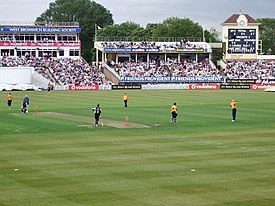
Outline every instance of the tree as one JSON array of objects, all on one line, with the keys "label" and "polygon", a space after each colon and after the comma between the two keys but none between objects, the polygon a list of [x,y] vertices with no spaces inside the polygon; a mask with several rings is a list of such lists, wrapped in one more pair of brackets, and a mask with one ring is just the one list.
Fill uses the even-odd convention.
[{"label": "tree", "polygon": [[109,10],[97,3],[93,1],[87,0],[57,0],[54,2],[49,4],[49,8],[45,11],[38,17],[37,17],[36,21],[42,21],[65,22],[75,22],[73,21],[79,22],[81,30],[80,38],[82,45],[82,54],[88,62],[92,62],[92,55],[91,55],[93,47],[94,40],[93,38],[95,34],[95,25],[102,27],[113,24],[114,23],[112,15]]},{"label": "tree", "polygon": [[127,40],[131,41],[132,40],[136,38],[137,41],[141,41],[139,39],[145,36],[145,32],[144,28],[137,24],[136,23],[127,21],[127,22],[122,23],[108,26],[103,29],[98,31],[97,33],[97,37],[100,39],[121,41],[122,40],[126,41]]},{"label": "tree", "polygon": [[153,32],[155,28],[156,28],[158,24],[156,23],[149,23],[146,25],[145,32],[145,37],[148,39],[152,37],[153,36]]},{"label": "tree", "polygon": [[262,45],[263,53],[268,54],[275,54],[275,19],[273,18],[263,18],[255,20],[261,24],[259,28],[259,34],[260,38],[258,39],[262,40]]},{"label": "tree", "polygon": [[207,30],[207,33],[209,33],[209,42],[218,43],[216,42],[221,42],[221,32],[219,32],[213,27],[212,26],[209,32]]},{"label": "tree", "polygon": [[197,23],[195,23],[188,18],[181,19],[177,17],[172,17],[167,19],[166,19],[161,23],[156,26],[155,27],[152,33],[152,36],[157,37],[182,37],[190,39],[191,41],[195,38],[201,38],[202,40],[203,34],[203,28]]},{"label": "tree", "polygon": [[110,25],[102,30],[98,31],[97,36],[102,39],[107,39],[111,37],[117,37],[118,39],[124,37],[128,37],[134,39],[138,39],[150,41],[150,40],[160,38],[168,40],[166,41],[174,40],[177,38],[190,38],[190,40],[202,40],[204,34],[205,34],[205,38],[207,42],[220,42],[219,38],[220,34],[213,27],[210,32],[204,29],[197,23],[195,23],[191,20],[187,18],[181,19],[177,17],[173,17],[166,19],[161,23],[148,23],[146,28],[141,27],[140,25],[132,22],[127,22],[120,24]]}]

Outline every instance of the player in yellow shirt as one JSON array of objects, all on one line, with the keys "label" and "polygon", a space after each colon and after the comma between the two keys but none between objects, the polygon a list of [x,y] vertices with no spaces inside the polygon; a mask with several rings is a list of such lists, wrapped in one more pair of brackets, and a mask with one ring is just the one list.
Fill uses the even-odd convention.
[{"label": "player in yellow shirt", "polygon": [[12,105],[11,106],[13,98],[11,94],[12,93],[8,93],[7,100],[8,100],[7,104],[9,108],[10,109]]},{"label": "player in yellow shirt", "polygon": [[235,122],[236,120],[237,106],[237,101],[233,99],[231,103],[230,102],[230,106],[232,110],[232,122]]},{"label": "player in yellow shirt", "polygon": [[48,88],[47,86],[48,93],[50,93],[52,85],[51,86],[51,82],[48,82]]},{"label": "player in yellow shirt", "polygon": [[128,106],[128,95],[126,93],[123,95],[124,107],[126,107]]},{"label": "player in yellow shirt", "polygon": [[178,115],[177,112],[177,107],[175,102],[171,107],[171,115],[172,115],[171,119],[171,123],[172,123],[176,124],[177,116]]}]

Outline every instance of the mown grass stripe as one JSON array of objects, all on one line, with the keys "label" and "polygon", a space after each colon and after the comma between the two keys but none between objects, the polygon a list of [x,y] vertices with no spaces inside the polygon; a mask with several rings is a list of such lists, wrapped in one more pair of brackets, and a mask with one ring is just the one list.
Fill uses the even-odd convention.
[{"label": "mown grass stripe", "polygon": [[[267,205],[271,205],[275,200],[273,196],[275,176],[274,105],[275,96],[263,92],[237,91],[170,91],[126,91],[130,97],[129,108],[123,108],[122,91],[68,92],[53,92],[49,94],[40,92],[29,92],[32,102],[29,115],[21,115],[19,104],[22,92],[13,92],[15,100],[12,110],[0,109],[0,205],[63,205],[94,205],[99,206],[104,205],[170,205]],[[147,129],[124,129],[105,127],[78,127],[79,122],[72,120],[59,120],[52,118],[40,117],[35,114],[35,105],[38,104],[40,112],[55,112],[92,118],[90,108],[98,103],[102,104],[104,119],[123,121],[127,114],[130,121],[151,126]],[[229,104],[233,96],[239,100],[238,121],[232,124]],[[170,125],[170,106],[175,100],[179,108],[178,124]],[[0,97],[5,97],[5,93],[0,93]],[[0,108],[5,106],[2,101]]]}]

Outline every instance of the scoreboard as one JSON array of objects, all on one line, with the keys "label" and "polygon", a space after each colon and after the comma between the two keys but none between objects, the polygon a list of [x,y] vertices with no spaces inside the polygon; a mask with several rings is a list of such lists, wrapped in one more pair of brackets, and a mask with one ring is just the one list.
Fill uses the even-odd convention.
[{"label": "scoreboard", "polygon": [[256,29],[228,29],[228,53],[233,53],[235,54],[240,53],[247,54],[256,53]]}]

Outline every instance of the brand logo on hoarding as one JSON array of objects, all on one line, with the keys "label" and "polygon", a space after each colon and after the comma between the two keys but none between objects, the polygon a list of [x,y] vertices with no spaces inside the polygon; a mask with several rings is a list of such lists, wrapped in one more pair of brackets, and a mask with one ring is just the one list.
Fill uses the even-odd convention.
[{"label": "brand logo on hoarding", "polygon": [[268,85],[266,84],[251,84],[250,87],[251,90],[264,90],[269,87],[271,86],[275,86],[275,84]]},{"label": "brand logo on hoarding", "polygon": [[99,86],[97,85],[83,85],[85,86],[72,84],[70,86],[69,84],[68,90],[98,90],[99,88]]},{"label": "brand logo on hoarding", "polygon": [[220,89],[220,85],[218,84],[190,84],[189,87],[190,90],[216,90]]}]

